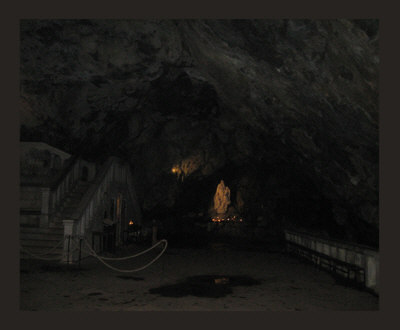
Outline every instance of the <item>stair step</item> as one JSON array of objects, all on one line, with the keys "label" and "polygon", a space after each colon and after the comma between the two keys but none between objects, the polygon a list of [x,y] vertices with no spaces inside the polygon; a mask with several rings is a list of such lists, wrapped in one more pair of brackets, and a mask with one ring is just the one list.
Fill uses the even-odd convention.
[{"label": "stair step", "polygon": [[70,202],[76,203],[80,203],[81,199],[82,201],[82,196],[68,196],[66,197],[65,198],[65,204],[68,203],[72,203]]},{"label": "stair step", "polygon": [[68,217],[72,216],[73,215],[74,215],[77,210],[77,208],[69,208],[62,211],[62,218],[66,219],[70,219]]},{"label": "stair step", "polygon": [[76,207],[67,207],[62,210],[62,214],[67,213],[75,212],[78,208],[78,206],[74,206]]},{"label": "stair step", "polygon": [[[51,259],[55,260],[59,259],[61,261],[63,253],[63,251],[61,250],[51,251],[49,254],[49,249],[31,248],[26,248],[26,250],[20,249],[20,259],[41,259],[39,258],[47,259]],[[37,255],[38,255],[38,258],[36,258],[30,254]]]},{"label": "stair step", "polygon": [[86,192],[88,188],[84,188],[84,189],[75,190],[69,193],[68,196],[70,196],[77,197],[82,195]]},{"label": "stair step", "polygon": [[63,234],[63,228],[50,228],[32,227],[25,227],[21,226],[20,229],[20,233],[24,233],[41,234]]},{"label": "stair step", "polygon": [[66,213],[62,216],[66,219],[69,220],[78,220],[77,217],[75,217],[74,213]]},{"label": "stair step", "polygon": [[80,204],[84,195],[85,194],[92,183],[88,182],[78,182],[75,186],[72,191],[71,191],[65,196],[57,214],[58,217],[63,217],[65,218],[66,216],[70,218],[73,215]]},{"label": "stair step", "polygon": [[65,201],[64,205],[72,203],[77,204],[78,204],[82,201],[82,197],[84,196],[80,196],[78,197],[74,197],[69,199]]},{"label": "stair step", "polygon": [[76,207],[72,206],[69,206],[64,208],[62,212],[65,213],[63,212],[68,212],[75,211],[77,209],[78,205],[74,206]]},{"label": "stair step", "polygon": [[71,210],[73,211],[70,211],[66,212],[68,211],[63,212],[63,215],[62,215],[64,219],[68,220],[70,219],[75,220],[73,219],[74,217],[75,210]]},{"label": "stair step", "polygon": [[80,195],[87,191],[88,187],[88,186],[84,187],[80,187],[77,189],[71,192],[73,193],[71,194]]},{"label": "stair step", "polygon": [[22,241],[21,244],[22,249],[25,249],[29,251],[36,251],[37,253],[42,252],[40,253],[48,252],[52,251],[50,252],[58,253],[63,250],[63,244],[58,245],[57,247],[57,243],[53,243],[53,245],[46,245],[40,244],[39,245],[40,241],[38,241],[35,243]]},{"label": "stair step", "polygon": [[84,194],[85,193],[73,193],[66,195],[64,199],[65,201],[70,200],[78,200],[82,199],[82,198]]},{"label": "stair step", "polygon": [[49,252],[49,250],[44,249],[31,248],[27,248],[24,250],[25,249],[20,249],[20,258],[24,259],[31,258],[36,259],[31,254],[46,258],[60,257],[61,258],[63,254],[63,250],[57,251],[53,251]]},{"label": "stair step", "polygon": [[87,188],[91,185],[89,184],[84,184],[86,185],[81,185],[77,186],[74,190],[71,191],[73,192],[82,192],[86,190],[87,190]]},{"label": "stair step", "polygon": [[22,246],[22,248],[20,248],[20,253],[28,254],[29,256],[29,253],[28,252],[39,255],[53,256],[58,255],[62,255],[63,253],[63,249],[53,249],[45,247],[44,248],[38,247],[34,247]]},{"label": "stair step", "polygon": [[78,202],[69,202],[65,204],[63,208],[65,209],[66,208],[70,208],[74,207],[75,208],[79,206],[80,202],[80,201]]},{"label": "stair step", "polygon": [[47,249],[51,249],[56,247],[57,245],[57,249],[62,249],[63,247],[63,243],[60,243],[62,239],[61,237],[61,239],[51,240],[46,240],[26,239],[22,239],[21,241],[21,245],[26,248],[31,247]]},{"label": "stair step", "polygon": [[64,225],[62,221],[57,221],[49,223],[49,228],[56,229],[64,230]]},{"label": "stair step", "polygon": [[61,240],[64,236],[63,233],[51,233],[53,234],[47,233],[46,234],[40,233],[26,233],[22,232],[21,234],[20,232],[20,240],[40,240],[54,242],[56,241],[57,242]]}]

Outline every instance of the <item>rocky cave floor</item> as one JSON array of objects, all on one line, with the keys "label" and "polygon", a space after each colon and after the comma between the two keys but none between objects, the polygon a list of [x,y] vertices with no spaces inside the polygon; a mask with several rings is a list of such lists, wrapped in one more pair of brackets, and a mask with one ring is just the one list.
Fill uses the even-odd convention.
[{"label": "rocky cave floor", "polygon": [[[331,275],[314,267],[293,256],[286,254],[281,247],[273,249],[265,247],[218,242],[211,242],[205,246],[196,248],[178,247],[168,247],[163,256],[149,267],[139,272],[123,273],[111,270],[92,257],[84,258],[80,265],[64,265],[54,262],[31,260],[21,260],[20,273],[20,310],[25,311],[290,311],[379,310],[379,298],[371,293],[340,283]],[[144,265],[160,251],[153,250],[144,256],[136,258],[132,261],[119,261],[111,265],[123,269],[131,269]],[[131,255],[148,248],[143,244],[130,244],[117,253],[121,255]]]}]

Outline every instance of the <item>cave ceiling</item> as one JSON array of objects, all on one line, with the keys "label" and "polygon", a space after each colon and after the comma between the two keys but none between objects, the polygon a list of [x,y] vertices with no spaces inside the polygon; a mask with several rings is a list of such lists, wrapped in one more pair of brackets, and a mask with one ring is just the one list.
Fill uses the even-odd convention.
[{"label": "cave ceiling", "polygon": [[[187,196],[186,205],[206,209],[218,182],[222,179],[231,187],[233,200],[239,191],[250,215],[260,213],[278,222],[303,212],[300,220],[313,226],[319,223],[349,228],[346,232],[354,236],[362,225],[366,232],[378,227],[378,168],[379,162],[378,97],[379,33],[377,20],[21,20],[20,32],[21,141],[42,141],[99,163],[112,154],[128,160],[132,167],[142,209],[185,207],[179,201],[180,196]],[[188,190],[195,190],[197,194],[192,197]]]}]

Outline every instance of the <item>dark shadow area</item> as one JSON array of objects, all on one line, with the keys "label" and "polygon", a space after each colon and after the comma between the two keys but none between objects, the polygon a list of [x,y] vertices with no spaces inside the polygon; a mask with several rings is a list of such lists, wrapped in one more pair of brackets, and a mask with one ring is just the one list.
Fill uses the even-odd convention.
[{"label": "dark shadow area", "polygon": [[184,281],[175,284],[162,286],[157,288],[153,288],[148,291],[152,294],[158,294],[167,297],[181,297],[190,295],[198,297],[206,297],[217,298],[224,297],[233,292],[232,287],[237,286],[249,286],[262,284],[260,281],[247,276],[210,275],[200,275],[198,276],[189,277]]},{"label": "dark shadow area", "polygon": [[48,263],[50,264],[45,264],[41,266],[40,267],[40,272],[67,272],[65,271],[73,272],[77,272],[86,271],[89,269],[85,269],[77,265],[57,264],[52,264]]},{"label": "dark shadow area", "polygon": [[77,276],[81,272],[85,271],[89,271],[90,269],[82,266],[78,264],[62,264],[57,261],[49,261],[34,259],[29,260],[25,259],[20,259],[20,274],[47,273],[63,273],[68,272],[75,273]]},{"label": "dark shadow area", "polygon": [[120,275],[116,277],[119,278],[126,280],[141,281],[145,280],[144,279],[143,277],[139,277],[126,275]]}]

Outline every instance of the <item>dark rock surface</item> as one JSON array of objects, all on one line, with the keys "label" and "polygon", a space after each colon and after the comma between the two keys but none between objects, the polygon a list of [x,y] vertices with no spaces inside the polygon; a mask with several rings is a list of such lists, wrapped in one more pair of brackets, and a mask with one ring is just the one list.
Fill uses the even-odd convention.
[{"label": "dark rock surface", "polygon": [[111,154],[130,160],[141,204],[145,212],[162,215],[168,213],[180,216],[190,212],[207,213],[218,183],[222,178],[231,190],[234,205],[239,192],[242,203],[243,215],[250,221],[261,217],[277,227],[292,225],[323,233],[332,237],[373,245],[378,245],[378,167],[379,163],[378,114],[378,22],[373,20],[163,20],[159,21],[85,20],[23,20],[21,24],[21,140],[47,142],[68,152],[80,154],[91,160],[102,161]]}]

